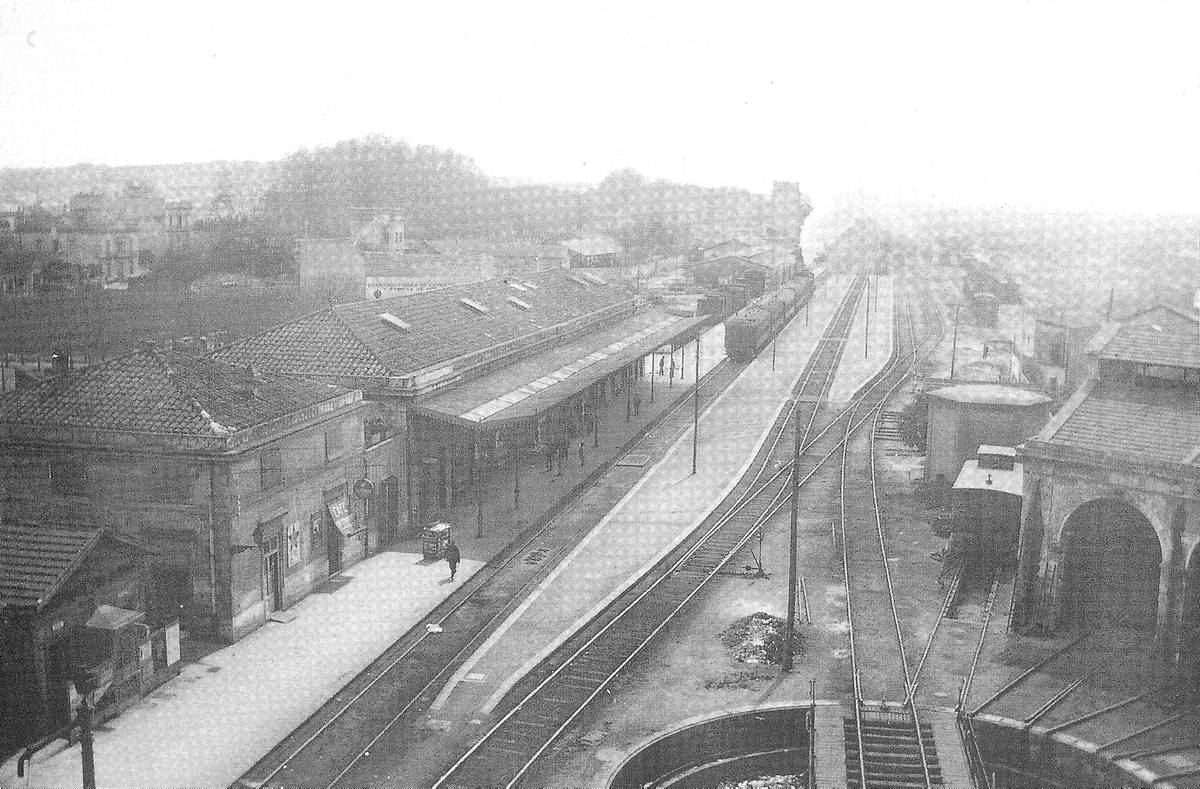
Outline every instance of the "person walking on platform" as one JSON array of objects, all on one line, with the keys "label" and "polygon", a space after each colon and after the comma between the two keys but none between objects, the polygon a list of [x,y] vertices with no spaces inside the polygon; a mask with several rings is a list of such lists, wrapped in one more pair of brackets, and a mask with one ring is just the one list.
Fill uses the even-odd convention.
[{"label": "person walking on platform", "polygon": [[454,580],[457,568],[461,560],[461,555],[459,547],[450,539],[444,550],[444,557],[448,564],[450,571],[450,580]]},{"label": "person walking on platform", "polygon": [[578,447],[580,467],[583,468],[585,461],[585,455],[584,442],[581,437]]}]

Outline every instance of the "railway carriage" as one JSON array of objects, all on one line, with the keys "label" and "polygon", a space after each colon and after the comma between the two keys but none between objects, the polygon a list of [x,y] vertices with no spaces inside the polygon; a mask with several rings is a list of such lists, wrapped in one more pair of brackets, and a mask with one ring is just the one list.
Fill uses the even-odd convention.
[{"label": "railway carriage", "polygon": [[750,362],[757,354],[810,299],[814,288],[814,275],[806,270],[796,278],[774,291],[755,299],[725,322],[725,343],[727,356],[735,362]]}]

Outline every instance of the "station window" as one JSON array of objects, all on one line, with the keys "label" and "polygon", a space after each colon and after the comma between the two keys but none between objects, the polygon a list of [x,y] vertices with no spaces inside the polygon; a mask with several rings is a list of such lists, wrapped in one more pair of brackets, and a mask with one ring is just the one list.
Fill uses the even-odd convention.
[{"label": "station window", "polygon": [[387,421],[383,419],[374,418],[364,421],[364,443],[365,447],[371,447],[389,438],[389,425]]},{"label": "station window", "polygon": [[346,450],[343,432],[340,425],[326,430],[324,434],[325,440],[325,458],[327,463],[332,461],[344,455]]},{"label": "station window", "polygon": [[260,457],[260,477],[262,490],[268,490],[283,484],[282,461],[281,449],[267,449]]},{"label": "station window", "polygon": [[297,565],[301,562],[301,526],[299,522],[293,522],[288,525],[287,530],[287,558],[289,567]]}]

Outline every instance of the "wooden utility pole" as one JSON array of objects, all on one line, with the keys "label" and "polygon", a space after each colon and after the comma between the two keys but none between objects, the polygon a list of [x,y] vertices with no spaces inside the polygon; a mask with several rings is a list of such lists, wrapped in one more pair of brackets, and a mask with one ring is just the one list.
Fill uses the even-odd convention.
[{"label": "wooden utility pole", "polygon": [[871,303],[871,293],[870,278],[868,275],[867,284],[867,303],[864,312],[865,317],[864,332],[864,358],[867,358],[869,354],[869,334]]},{"label": "wooden utility pole", "polygon": [[790,485],[791,489],[791,511],[789,535],[789,557],[787,623],[785,638],[783,672],[790,672],[793,667],[793,645],[795,637],[797,571],[798,509],[798,464],[801,438],[799,420],[797,419],[794,426],[794,442]]},{"label": "wooden utility pole", "polygon": [[696,353],[694,395],[693,400],[694,404],[693,423],[693,442],[692,465],[692,474],[696,474],[697,468],[698,444],[698,407],[699,389],[698,385],[699,379],[699,350],[700,336],[697,332],[696,341]]},{"label": "wooden utility pole", "polygon": [[952,354],[950,375],[952,381],[955,373],[956,353],[958,327],[960,304],[956,304],[952,341]]}]

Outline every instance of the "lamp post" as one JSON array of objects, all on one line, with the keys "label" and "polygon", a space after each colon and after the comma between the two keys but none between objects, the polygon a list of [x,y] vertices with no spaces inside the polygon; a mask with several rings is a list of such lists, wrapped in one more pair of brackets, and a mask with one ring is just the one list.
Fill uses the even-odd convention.
[{"label": "lamp post", "polygon": [[650,402],[652,404],[654,403],[655,387],[655,380],[658,374],[655,366],[656,354],[652,352],[651,357],[651,373]]},{"label": "lamp post", "polygon": [[520,509],[520,431],[519,422],[515,422],[513,428],[512,448],[513,458],[514,482],[514,510]]},{"label": "lamp post", "polygon": [[475,482],[477,505],[477,538],[482,538],[484,534],[483,529],[483,505],[482,460],[480,456],[479,430],[475,429],[473,437],[473,472],[475,476]]}]

